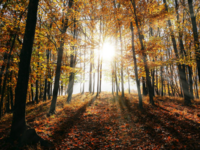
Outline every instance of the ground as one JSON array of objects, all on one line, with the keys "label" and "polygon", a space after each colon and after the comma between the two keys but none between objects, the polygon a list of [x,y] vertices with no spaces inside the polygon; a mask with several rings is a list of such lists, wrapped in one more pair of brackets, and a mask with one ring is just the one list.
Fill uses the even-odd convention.
[{"label": "ground", "polygon": [[28,145],[20,148],[17,143],[11,144],[9,142],[8,137],[11,125],[12,114],[6,114],[0,121],[0,149],[27,149],[31,150],[36,149],[88,149],[147,149],[200,149],[200,108],[198,100],[193,101],[193,105],[184,107],[182,98],[168,97],[161,97],[157,96],[154,98],[156,106],[151,106],[148,101],[148,97],[143,97],[143,103],[144,109],[138,109],[138,96],[135,94],[125,94],[125,98],[114,96],[110,93],[102,92],[99,97],[94,96],[87,93],[85,95],[77,94],[73,96],[71,104],[66,104],[67,96],[59,96],[57,106],[56,113],[50,117],[46,117],[50,104],[50,100],[36,104],[31,104],[27,106],[26,114],[27,123],[31,126],[35,128],[38,135],[44,139],[52,142],[54,146],[49,148],[38,145]]}]

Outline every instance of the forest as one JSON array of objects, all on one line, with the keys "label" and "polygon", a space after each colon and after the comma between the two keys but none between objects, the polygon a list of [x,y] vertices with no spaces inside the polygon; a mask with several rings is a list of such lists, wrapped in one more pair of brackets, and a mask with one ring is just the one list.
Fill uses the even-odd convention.
[{"label": "forest", "polygon": [[25,149],[30,150],[41,149],[124,149],[200,149],[200,101],[199,97],[200,77],[200,0],[0,0],[0,107],[0,149]]}]

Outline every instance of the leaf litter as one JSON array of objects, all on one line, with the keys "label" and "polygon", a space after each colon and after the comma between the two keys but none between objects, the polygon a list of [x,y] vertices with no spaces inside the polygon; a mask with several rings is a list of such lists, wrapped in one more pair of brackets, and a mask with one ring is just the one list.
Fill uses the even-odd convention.
[{"label": "leaf litter", "polygon": [[[87,93],[84,95],[79,94],[73,95],[72,103],[68,104],[66,102],[67,96],[58,97],[58,101],[55,114],[49,117],[46,116],[50,105],[50,100],[38,104],[28,105],[26,111],[26,119],[28,124],[36,129],[36,131],[43,139],[51,141],[54,145],[54,149],[133,149],[200,149],[200,119],[198,115],[200,112],[198,101],[194,101],[194,105],[190,106],[184,106],[182,103],[183,100],[179,98],[169,97],[162,97],[156,96],[154,99],[157,106],[151,106],[148,101],[148,97],[143,97],[143,104],[144,108],[142,110],[138,109],[138,96],[133,94],[126,94],[124,98],[118,96],[114,96],[110,93],[104,92],[97,97]],[[16,144],[12,145],[6,140],[10,132],[12,116],[11,114],[7,114],[0,121],[0,147],[3,149],[16,149]],[[23,149],[42,149],[44,148],[38,145],[36,147],[29,145],[22,148]]]}]

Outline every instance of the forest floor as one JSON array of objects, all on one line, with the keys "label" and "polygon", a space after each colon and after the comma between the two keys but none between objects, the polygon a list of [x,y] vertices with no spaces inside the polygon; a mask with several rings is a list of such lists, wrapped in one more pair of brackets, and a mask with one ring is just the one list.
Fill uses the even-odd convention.
[{"label": "forest floor", "polygon": [[[50,106],[50,100],[36,104],[31,104],[27,106],[26,117],[27,122],[30,126],[35,128],[39,136],[46,140],[51,141],[54,145],[53,149],[135,149],[200,149],[200,100],[195,100],[191,106],[183,106],[183,98],[163,97],[155,96],[155,102],[156,106],[151,106],[148,101],[148,97],[143,97],[143,110],[138,109],[138,96],[133,94],[126,94],[124,98],[119,97],[113,97],[111,93],[103,92],[97,98],[94,96],[87,93],[84,95],[79,94],[73,95],[72,103],[68,104],[66,102],[67,96],[59,96],[57,104],[56,113],[50,117],[46,116]],[[11,126],[12,114],[6,114],[0,121],[0,149],[26,149],[30,150],[41,149],[48,149],[37,145],[31,145],[20,148],[15,144],[9,144],[8,137]]]}]

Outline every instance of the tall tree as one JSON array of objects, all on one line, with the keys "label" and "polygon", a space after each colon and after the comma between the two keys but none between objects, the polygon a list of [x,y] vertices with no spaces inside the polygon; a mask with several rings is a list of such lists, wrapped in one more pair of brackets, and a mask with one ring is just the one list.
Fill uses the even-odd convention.
[{"label": "tall tree", "polygon": [[20,56],[19,70],[18,74],[18,78],[16,90],[15,95],[15,106],[14,110],[13,115],[11,130],[10,134],[11,138],[15,140],[22,135],[25,130],[26,130],[27,126],[26,127],[25,112],[26,100],[28,84],[29,74],[31,56],[35,32],[36,23],[37,19],[37,12],[39,0],[30,0],[29,3],[28,8],[28,12],[26,24],[25,33],[23,41],[24,41],[23,44]]},{"label": "tall tree", "polygon": [[[74,78],[75,74],[74,72],[70,72],[69,82],[68,87],[68,92],[67,103],[70,103],[72,98],[73,89],[74,83]],[[75,67],[76,57],[76,46],[74,45],[72,49],[72,51],[70,57],[70,67],[73,68]],[[73,38],[74,40],[77,39],[77,26],[75,18],[74,21],[74,29]]]},{"label": "tall tree", "polygon": [[134,65],[136,80],[137,88],[138,92],[139,102],[139,108],[143,108],[142,103],[142,98],[140,88],[139,80],[138,75],[137,64],[136,55],[135,57],[136,53],[135,55],[134,41],[134,36],[133,25],[131,21],[130,29],[131,27],[132,41],[132,49],[133,55]]},{"label": "tall tree", "polygon": [[[63,53],[64,45],[64,37],[61,38],[60,46],[58,50],[57,62],[56,73],[53,92],[53,97],[50,108],[49,113],[50,114],[56,113],[55,112],[56,104],[58,92],[59,84],[60,77],[61,71],[61,65]],[[67,30],[67,29],[69,26],[68,21],[69,19],[67,14],[66,13],[65,18],[61,31],[62,34],[65,34]],[[68,4],[68,8],[71,9],[73,4],[73,0],[69,0]]]},{"label": "tall tree", "polygon": [[198,70],[199,82],[200,80],[200,53],[199,55],[200,51],[200,47],[198,35],[197,26],[196,19],[196,15],[194,14],[193,5],[193,0],[188,0],[188,4],[189,8],[190,16],[192,23],[193,36],[194,40],[194,44],[196,55],[196,59]]},{"label": "tall tree", "polygon": [[134,10],[134,17],[136,24],[136,25],[138,32],[139,39],[141,47],[142,55],[145,68],[146,78],[147,82],[147,86],[149,94],[149,99],[151,104],[154,105],[153,96],[153,89],[151,87],[151,83],[149,73],[149,66],[147,64],[147,58],[144,45],[144,35],[142,33],[141,29],[139,25],[138,18],[137,14],[136,9],[135,1],[131,0],[132,5]]}]

